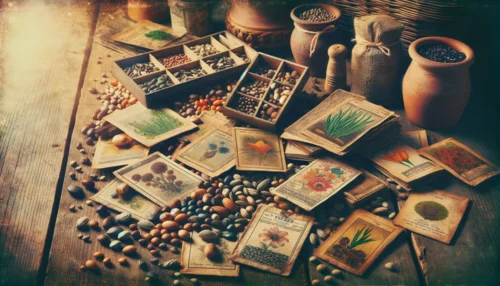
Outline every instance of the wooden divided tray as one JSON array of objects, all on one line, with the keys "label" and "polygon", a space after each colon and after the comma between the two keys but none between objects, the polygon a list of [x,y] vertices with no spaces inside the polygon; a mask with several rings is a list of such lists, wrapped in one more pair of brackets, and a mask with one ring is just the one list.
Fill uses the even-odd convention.
[{"label": "wooden divided tray", "polygon": [[[208,85],[235,75],[240,75],[257,56],[257,52],[227,31],[224,31],[182,44],[154,51],[119,60],[113,62],[111,72],[142,104],[149,108],[154,108],[162,106],[169,102],[177,93],[187,91],[192,88],[198,88],[203,85]],[[178,54],[183,54],[190,58],[190,62],[166,68],[161,62],[163,58]],[[138,63],[151,65],[152,71],[148,73],[127,74],[126,69]],[[215,50],[213,54],[201,56],[189,48],[202,44],[210,44]],[[217,63],[223,56],[232,58],[235,64],[225,69],[217,70]],[[191,79],[181,76],[184,70],[199,69],[200,75]]]},{"label": "wooden divided tray", "polygon": [[[227,116],[246,122],[254,126],[270,130],[274,130],[285,113],[287,108],[293,100],[297,92],[301,92],[309,77],[308,68],[304,66],[268,55],[259,53],[257,57],[247,68],[240,78],[232,92],[227,99],[222,112]],[[247,88],[256,82],[259,87],[264,87],[263,90],[257,91]]]}]

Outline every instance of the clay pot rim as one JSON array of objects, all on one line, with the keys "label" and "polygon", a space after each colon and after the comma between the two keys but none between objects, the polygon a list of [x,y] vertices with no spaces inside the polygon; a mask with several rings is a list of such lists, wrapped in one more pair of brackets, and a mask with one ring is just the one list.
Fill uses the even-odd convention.
[{"label": "clay pot rim", "polygon": [[[304,29],[312,31],[317,31],[321,30],[330,25],[338,21],[342,14],[339,8],[333,5],[318,3],[313,4],[303,4],[298,6],[293,9],[290,14],[292,19],[296,25]],[[329,21],[315,22],[308,21],[302,20],[298,17],[298,11],[302,11],[306,9],[310,9],[313,8],[322,8],[335,16],[335,19]]]},{"label": "clay pot rim", "polygon": [[[461,68],[467,68],[471,66],[474,62],[474,53],[472,49],[466,44],[462,42],[455,39],[444,37],[424,37],[419,39],[412,42],[408,49],[409,54],[413,61],[414,61],[419,65],[425,68],[432,69],[438,69]],[[418,54],[417,49],[420,45],[431,43],[442,43],[447,45],[465,54],[466,56],[465,60],[455,63],[445,63],[433,61],[422,56]]]}]

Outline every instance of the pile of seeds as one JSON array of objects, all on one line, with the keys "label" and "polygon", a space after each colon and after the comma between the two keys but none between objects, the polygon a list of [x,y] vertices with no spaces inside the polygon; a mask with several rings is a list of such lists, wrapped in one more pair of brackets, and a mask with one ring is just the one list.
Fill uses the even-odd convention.
[{"label": "pile of seeds", "polygon": [[220,71],[234,66],[236,65],[236,62],[229,56],[220,56],[222,57],[217,57],[210,59],[203,60],[212,68],[212,69],[216,71]]},{"label": "pile of seeds", "polygon": [[277,118],[279,112],[279,108],[278,108],[267,103],[264,103],[262,106],[261,110],[259,113],[259,117],[266,120],[272,121],[274,122]]},{"label": "pile of seeds", "polygon": [[166,73],[162,75],[154,78],[139,85],[147,94],[161,90],[170,86],[173,84],[172,80],[171,80]]},{"label": "pile of seeds", "polygon": [[167,68],[173,67],[179,65],[193,61],[186,55],[184,54],[175,54],[177,55],[173,55],[159,59],[160,62]]},{"label": "pile of seeds", "polygon": [[291,93],[291,88],[288,86],[282,85],[275,82],[272,82],[270,86],[270,91],[268,101],[273,104],[281,106],[284,105]]},{"label": "pile of seeds", "polygon": [[250,115],[254,114],[256,110],[258,105],[258,101],[249,98],[244,96],[238,96],[238,97],[234,105],[234,108],[244,113],[246,113]]},{"label": "pile of seeds", "polygon": [[466,55],[463,53],[458,51],[447,45],[443,44],[425,44],[418,47],[417,52],[423,57],[436,62],[449,63],[455,63],[460,62],[466,59]]},{"label": "pile of seeds", "polygon": [[284,72],[282,71],[277,74],[276,80],[287,84],[295,85],[297,81],[300,77],[300,74],[296,71],[288,72]]},{"label": "pile of seeds", "polygon": [[151,62],[147,62],[145,63],[138,63],[131,66],[123,69],[124,71],[129,77],[134,78],[145,75],[154,72],[161,70],[157,67]]},{"label": "pile of seeds", "polygon": [[239,88],[239,91],[246,94],[260,99],[260,98],[264,97],[265,94],[268,86],[268,83],[264,81],[260,80],[247,80],[249,81],[245,81]]},{"label": "pile of seeds", "polygon": [[219,50],[218,50],[212,45],[208,43],[204,44],[202,44],[191,46],[189,48],[190,50],[194,52],[197,56],[204,57],[215,54],[219,53]]},{"label": "pile of seeds", "polygon": [[195,68],[188,70],[186,70],[182,69],[172,74],[181,82],[184,82],[198,78],[207,74],[202,68],[198,67],[199,68]]},{"label": "pile of seeds", "polygon": [[225,102],[227,98],[227,93],[231,92],[236,82],[235,80],[231,81],[227,81],[224,85],[216,85],[200,91],[200,92],[191,94],[186,102],[176,101],[174,104],[174,110],[184,117],[195,115],[200,115],[202,111],[207,110],[212,110],[221,111],[222,107]]},{"label": "pile of seeds", "polygon": [[269,67],[264,67],[258,66],[252,70],[252,73],[269,78],[273,78],[276,72],[276,70]]},{"label": "pile of seeds", "polygon": [[251,61],[247,56],[245,52],[240,53],[236,52],[232,52],[245,62],[249,63]]},{"label": "pile of seeds", "polygon": [[299,14],[299,19],[312,22],[321,22],[334,20],[336,17],[332,14],[322,8],[313,8],[306,10]]}]

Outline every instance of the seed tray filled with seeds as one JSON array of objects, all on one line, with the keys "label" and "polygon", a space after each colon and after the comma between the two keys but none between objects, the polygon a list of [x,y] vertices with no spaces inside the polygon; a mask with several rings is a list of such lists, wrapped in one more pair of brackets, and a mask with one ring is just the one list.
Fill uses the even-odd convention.
[{"label": "seed tray filled with seeds", "polygon": [[223,109],[223,113],[227,116],[244,121],[252,125],[269,130],[275,130],[276,126],[285,113],[287,107],[293,99],[294,94],[302,90],[309,77],[307,67],[264,54],[259,53],[256,59],[249,65],[240,79],[236,84],[232,92],[228,97]]},{"label": "seed tray filled with seeds", "polygon": [[115,61],[112,65],[112,73],[145,107],[161,106],[172,100],[171,97],[183,92],[187,92],[194,88],[215,83],[228,78],[241,75],[248,66],[258,55],[256,51],[228,32],[224,31],[182,44]]}]

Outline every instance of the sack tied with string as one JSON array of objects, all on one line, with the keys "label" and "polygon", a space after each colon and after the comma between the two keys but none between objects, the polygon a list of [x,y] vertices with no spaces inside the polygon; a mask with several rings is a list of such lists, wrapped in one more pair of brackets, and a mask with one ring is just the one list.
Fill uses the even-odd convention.
[{"label": "sack tied with string", "polygon": [[371,15],[369,16],[356,17],[354,20],[355,36],[354,42],[356,43],[352,50],[351,67],[351,92],[365,96],[370,101],[378,104],[387,105],[393,104],[401,94],[400,87],[400,69],[401,47],[400,36],[404,27],[392,17],[385,15]]}]

